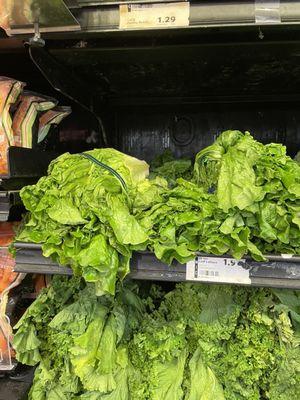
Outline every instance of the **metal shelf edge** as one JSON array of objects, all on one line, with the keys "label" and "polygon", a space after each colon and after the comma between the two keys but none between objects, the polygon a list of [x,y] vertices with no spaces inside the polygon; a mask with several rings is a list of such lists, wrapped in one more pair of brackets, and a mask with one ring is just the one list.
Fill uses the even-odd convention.
[{"label": "metal shelf edge", "polygon": [[[297,256],[297,262],[295,261],[281,259],[280,261],[261,262],[257,262],[250,260],[246,260],[246,265],[249,270],[250,283],[246,286],[285,288],[294,289],[300,289],[300,263]],[[160,261],[151,253],[134,253],[131,263],[131,271],[127,278],[139,280],[178,282],[189,282],[186,278],[186,265],[175,262],[171,267]],[[61,266],[49,259],[42,256],[41,249],[38,244],[26,243],[16,243],[17,250],[15,272],[68,275],[73,275],[71,267]],[[215,283],[208,279],[203,279],[200,283]],[[222,285],[229,282],[215,282]],[[231,284],[240,284],[233,281]],[[189,281],[196,283],[195,281]]]},{"label": "metal shelf edge", "polygon": [[71,268],[63,266],[55,265],[30,264],[17,263],[15,267],[14,268],[14,272],[23,273],[41,274],[54,275],[69,275],[69,276],[73,275],[73,272]]}]

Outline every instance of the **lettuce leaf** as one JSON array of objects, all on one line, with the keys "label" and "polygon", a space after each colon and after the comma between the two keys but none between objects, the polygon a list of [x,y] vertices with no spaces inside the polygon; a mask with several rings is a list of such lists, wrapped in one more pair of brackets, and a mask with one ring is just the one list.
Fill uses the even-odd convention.
[{"label": "lettuce leaf", "polygon": [[211,369],[205,365],[201,357],[201,353],[199,347],[193,355],[189,362],[189,366],[191,378],[189,391],[186,397],[186,400],[225,400],[223,390],[215,375]]},{"label": "lettuce leaf", "polygon": [[187,355],[185,350],[183,350],[178,358],[163,363],[156,361],[153,362],[153,366],[152,371],[154,383],[150,390],[151,396],[150,398],[154,400],[159,400],[163,399],[168,400],[179,400],[183,398],[183,391],[181,385],[182,385],[186,356]]}]

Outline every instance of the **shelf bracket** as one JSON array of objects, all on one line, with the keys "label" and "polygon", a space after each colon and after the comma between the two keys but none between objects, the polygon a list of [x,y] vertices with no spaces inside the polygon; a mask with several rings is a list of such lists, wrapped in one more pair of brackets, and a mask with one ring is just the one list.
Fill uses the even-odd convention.
[{"label": "shelf bracket", "polygon": [[43,47],[45,46],[45,42],[41,37],[39,25],[39,24],[38,20],[37,22],[34,22],[34,36],[30,38],[28,44],[32,47]]}]

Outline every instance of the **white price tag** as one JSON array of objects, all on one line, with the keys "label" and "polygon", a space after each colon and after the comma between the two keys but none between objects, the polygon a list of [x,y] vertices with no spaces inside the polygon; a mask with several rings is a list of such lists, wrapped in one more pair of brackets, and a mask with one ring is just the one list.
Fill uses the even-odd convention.
[{"label": "white price tag", "polygon": [[197,256],[194,260],[187,263],[186,266],[186,280],[191,281],[216,282],[217,283],[230,283],[251,284],[251,280],[249,274],[249,270],[246,269],[245,260],[236,260],[232,258],[212,257],[205,257]]},{"label": "white price tag", "polygon": [[156,28],[179,27],[184,27],[189,25],[189,13],[190,9],[189,2],[178,2],[176,3],[138,4],[120,4],[119,9],[120,16],[119,27],[121,29],[135,29]]}]

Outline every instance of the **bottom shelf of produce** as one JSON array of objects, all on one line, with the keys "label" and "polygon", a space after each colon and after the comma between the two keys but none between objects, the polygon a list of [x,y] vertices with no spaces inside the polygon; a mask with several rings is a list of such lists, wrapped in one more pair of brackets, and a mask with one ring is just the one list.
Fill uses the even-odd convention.
[{"label": "bottom shelf of produce", "polygon": [[73,400],[201,400],[300,400],[300,380],[299,371],[300,349],[299,343],[300,291],[263,288],[241,287],[233,285],[180,284],[174,285],[146,284],[128,280],[122,285],[117,285],[115,296],[97,295],[96,285],[87,285],[76,277],[69,278],[55,275],[50,284],[29,307],[16,326],[13,344],[19,363],[36,366],[34,380],[28,396],[29,400],[54,399]]},{"label": "bottom shelf of produce", "polygon": [[[227,283],[245,285],[296,289],[300,289],[300,257],[288,255],[266,255],[268,261],[262,262],[258,262],[247,257],[241,260],[236,260],[228,256],[218,256],[203,254],[198,254],[195,259],[185,264],[174,262],[169,266],[158,260],[151,252],[135,252],[132,259],[130,276],[132,279],[145,280],[179,282],[189,281],[194,282],[219,283],[223,284]],[[42,255],[41,246],[37,244],[17,242],[15,245],[16,249],[16,263],[15,272],[49,274],[72,275],[72,269],[68,267],[60,265],[47,258]]]}]

